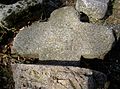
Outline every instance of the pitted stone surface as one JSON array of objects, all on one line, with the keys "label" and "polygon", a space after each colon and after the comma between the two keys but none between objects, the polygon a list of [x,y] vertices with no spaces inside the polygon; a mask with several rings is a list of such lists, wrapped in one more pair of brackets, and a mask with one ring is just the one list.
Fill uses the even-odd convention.
[{"label": "pitted stone surface", "polygon": [[25,27],[22,31],[19,32],[15,39],[13,43],[13,47],[12,48],[13,52],[16,52],[22,55],[32,57],[38,58],[38,56],[40,60],[66,60],[70,61],[72,60],[77,61],[75,60],[80,60],[81,55],[86,58],[100,58],[102,59],[106,53],[110,50],[114,41],[115,40],[111,30],[104,26],[90,24],[88,23],[82,23],[78,21],[77,15],[75,16],[76,11],[71,7],[66,7],[59,9],[54,12],[53,13],[54,16],[51,16],[48,22],[41,23],[39,22],[34,23],[30,26],[29,27]]},{"label": "pitted stone surface", "polygon": [[28,8],[32,6],[39,5],[37,4],[42,4],[43,0],[21,0],[13,4],[8,5],[0,4],[0,24],[1,22],[4,26],[9,27],[14,24],[14,23],[19,16],[21,15],[22,17],[22,13],[24,16],[26,12],[28,15],[27,10]]},{"label": "pitted stone surface", "polygon": [[103,74],[103,73],[96,71],[95,71],[88,69],[76,67],[72,67],[68,66],[66,67],[58,66],[40,65],[35,65],[17,64],[13,64],[12,66],[13,76],[15,83],[15,89],[29,89],[27,88],[34,89],[95,89],[100,88],[100,89],[104,88],[104,86],[106,82],[106,75]]},{"label": "pitted stone surface", "polygon": [[109,1],[110,0],[77,0],[76,5],[77,6],[75,6],[77,11],[82,12],[86,14],[91,18],[91,17],[96,19],[100,19],[104,17],[106,13],[108,5],[107,5]]}]

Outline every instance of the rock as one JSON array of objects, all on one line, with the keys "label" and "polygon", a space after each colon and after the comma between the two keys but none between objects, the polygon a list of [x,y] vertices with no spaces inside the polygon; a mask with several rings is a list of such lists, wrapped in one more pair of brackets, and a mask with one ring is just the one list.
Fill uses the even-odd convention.
[{"label": "rock", "polygon": [[114,34],[116,38],[116,40],[119,40],[120,38],[120,24],[111,24],[113,25],[108,25],[109,28],[114,31]]},{"label": "rock", "polygon": [[111,49],[112,44],[114,41],[115,40],[111,30],[104,26],[90,24],[88,23],[81,23],[78,18],[76,14],[77,12],[72,8],[74,7],[64,7],[53,12],[48,22],[41,23],[39,22],[34,23],[30,26],[29,27],[25,27],[22,31],[19,32],[15,38],[13,43],[12,52],[16,52],[19,54],[29,57],[38,58],[38,56],[40,60],[59,60],[76,61],[80,60],[81,56],[81,55],[86,58],[100,58],[102,59],[107,52]]},{"label": "rock", "polygon": [[108,5],[107,5],[109,1],[110,0],[77,0],[76,5],[77,6],[75,6],[77,11],[82,12],[86,14],[91,18],[91,17],[97,19],[101,19],[105,16],[107,9]]},{"label": "rock", "polygon": [[13,64],[12,67],[13,74],[13,78],[15,82],[15,89],[29,89],[27,88],[34,89],[99,89],[103,89],[106,82],[106,75],[100,72],[91,70],[89,69],[82,68],[76,67],[72,67],[68,66],[66,67],[58,66],[40,65],[35,65],[17,64]]},{"label": "rock", "polygon": [[0,13],[1,11],[0,16],[0,23],[6,27],[10,28],[11,27],[12,27],[22,20],[25,19],[29,19],[24,16],[28,16],[28,17],[32,15],[35,15],[33,16],[37,15],[36,12],[36,11],[35,9],[33,13],[32,10],[30,8],[32,7],[37,8],[37,12],[38,14],[38,9],[39,9],[39,15],[41,11],[40,9],[40,5],[39,8],[34,6],[36,6],[42,4],[43,1],[41,0],[21,0],[13,4],[8,5],[2,4],[0,4]]},{"label": "rock", "polygon": [[78,25],[80,23],[79,16],[78,12],[71,6],[65,6],[67,7],[60,8],[52,12],[51,15],[49,19],[49,23],[54,26],[60,26],[58,27],[63,26],[69,26],[67,25],[71,26]]},{"label": "rock", "polygon": [[0,3],[3,4],[9,5],[10,4],[16,3],[17,1],[21,1],[19,0],[0,0]]}]

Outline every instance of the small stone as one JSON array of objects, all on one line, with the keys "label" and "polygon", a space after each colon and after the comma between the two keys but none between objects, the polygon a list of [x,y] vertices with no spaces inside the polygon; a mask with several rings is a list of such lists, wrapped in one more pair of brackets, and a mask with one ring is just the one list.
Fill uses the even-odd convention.
[{"label": "small stone", "polygon": [[112,30],[114,31],[114,34],[117,40],[119,40],[120,36],[120,24],[116,24],[112,25],[107,26]]},{"label": "small stone", "polygon": [[77,6],[75,6],[77,11],[85,13],[87,15],[89,16],[87,17],[91,17],[97,19],[101,19],[105,16],[107,9],[108,5],[107,5],[109,1],[110,0],[77,0],[76,5]]},{"label": "small stone", "polygon": [[[43,0],[26,0],[28,1],[24,0],[19,0],[21,1],[18,1],[15,3],[8,5],[0,4],[0,24],[4,25],[5,27],[10,28],[16,25],[18,23],[15,23],[17,20],[23,17],[24,14],[25,17],[26,13],[25,15],[24,12],[26,12],[27,14],[28,16],[28,13],[27,12],[30,12],[29,9],[30,6],[33,7],[39,4],[40,6],[42,4]],[[29,4],[25,3],[27,2],[31,3]],[[21,14],[23,13],[23,15]],[[38,11],[37,12],[38,14]]]}]

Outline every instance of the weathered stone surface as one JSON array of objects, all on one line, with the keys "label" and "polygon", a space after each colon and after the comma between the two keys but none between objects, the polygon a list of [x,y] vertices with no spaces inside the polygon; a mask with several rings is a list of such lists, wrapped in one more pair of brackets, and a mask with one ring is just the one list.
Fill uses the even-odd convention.
[{"label": "weathered stone surface", "polygon": [[[9,27],[11,27],[15,25],[15,23],[16,23],[21,19],[25,19],[25,16],[28,15],[29,16],[30,15],[34,15],[29,10],[28,11],[29,7],[35,6],[39,4],[42,4],[43,0],[21,0],[13,4],[8,5],[2,4],[0,4],[0,24],[1,22],[4,26]],[[40,10],[39,11],[40,13]]]},{"label": "weathered stone surface", "polygon": [[112,30],[110,30],[106,27],[105,26],[95,25],[87,23],[81,23],[77,17],[76,12],[72,7],[65,7],[63,8],[62,8],[53,12],[48,22],[41,23],[39,22],[34,23],[30,26],[29,27],[25,27],[24,30],[20,31],[16,37],[13,43],[13,47],[12,48],[13,52],[16,52],[22,55],[26,56],[39,58],[41,60],[75,60],[80,60],[81,55],[86,58],[103,58],[106,53],[111,49],[112,44],[114,41],[114,37],[112,33]]},{"label": "weathered stone surface", "polygon": [[79,16],[78,12],[71,6],[67,6],[56,10],[52,12],[50,18],[49,17],[49,22],[52,26],[56,26],[60,27],[64,26],[68,27],[69,26],[74,26],[79,24],[80,23]]},{"label": "weathered stone surface", "polygon": [[76,5],[77,6],[75,6],[77,11],[82,12],[86,14],[90,17],[97,19],[99,19],[103,18],[107,10],[108,5],[106,4],[110,1],[108,0],[77,0]]},{"label": "weathered stone surface", "polygon": [[88,69],[76,67],[72,67],[68,66],[66,67],[58,66],[40,65],[35,65],[17,64],[13,64],[12,66],[13,76],[15,83],[15,89],[47,89],[103,89],[106,82],[106,75],[103,74],[103,73],[95,71]]}]

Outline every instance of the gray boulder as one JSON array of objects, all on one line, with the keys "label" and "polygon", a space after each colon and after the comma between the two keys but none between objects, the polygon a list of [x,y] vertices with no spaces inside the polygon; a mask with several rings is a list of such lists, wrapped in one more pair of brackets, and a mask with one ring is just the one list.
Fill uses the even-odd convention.
[{"label": "gray boulder", "polygon": [[77,17],[76,12],[73,8],[74,7],[66,7],[59,9],[52,13],[50,18],[48,22],[41,23],[39,22],[34,23],[30,26],[29,27],[25,27],[23,30],[18,33],[13,42],[12,52],[16,52],[19,54],[29,57],[38,58],[38,56],[40,60],[68,60],[68,61],[72,60],[76,61],[80,60],[81,55],[86,58],[100,58],[102,59],[107,52],[111,49],[112,44],[114,41],[114,37],[111,30],[104,26],[90,24],[88,23],[81,23]]},{"label": "gray boulder", "polygon": [[107,9],[108,5],[107,5],[109,1],[110,0],[77,0],[76,2],[76,6],[75,6],[77,11],[82,12],[89,16],[91,19],[91,17],[97,19],[101,19],[105,16]]},{"label": "gray boulder", "polygon": [[105,85],[107,79],[105,74],[101,73],[102,72],[95,71],[88,69],[76,67],[72,67],[68,66],[66,67],[58,66],[40,65],[35,65],[17,64],[13,64],[12,67],[13,74],[13,78],[15,82],[15,89],[104,89],[104,85]]},{"label": "gray boulder", "polygon": [[[43,0],[21,0],[13,4],[8,5],[2,4],[0,4],[0,21],[1,25],[2,25],[9,28],[14,26],[15,25],[20,21],[23,19],[29,19],[25,17],[29,16],[28,17],[32,15],[33,15],[37,15],[35,10],[34,10],[34,14],[33,13],[33,12],[30,11],[30,7],[31,7],[42,4]],[[41,11],[42,10],[39,10],[39,15]],[[38,9],[37,12],[38,14]]]}]

